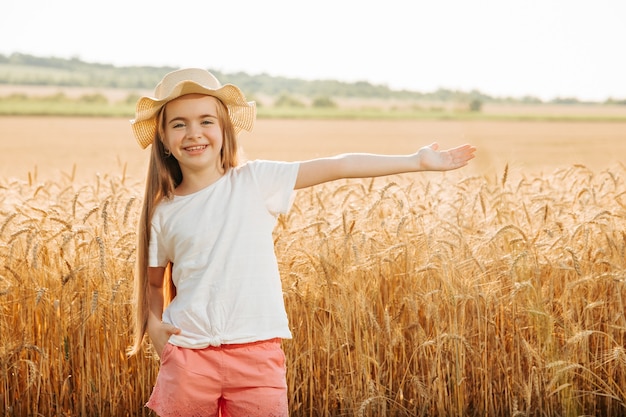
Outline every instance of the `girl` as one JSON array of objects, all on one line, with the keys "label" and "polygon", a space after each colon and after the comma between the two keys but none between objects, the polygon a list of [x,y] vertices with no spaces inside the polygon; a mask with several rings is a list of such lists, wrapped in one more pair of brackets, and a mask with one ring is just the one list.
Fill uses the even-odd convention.
[{"label": "girl", "polygon": [[157,86],[153,97],[143,97],[138,100],[132,129],[141,147],[152,145],[143,206],[138,234],[138,268],[135,282],[136,330],[132,353],[138,353],[147,332],[161,362],[156,384],[147,405],[161,416],[288,416],[284,355],[279,341],[290,336],[272,235],[277,216],[289,209],[293,190],[343,178],[372,177],[425,170],[438,171],[457,169],[467,164],[474,156],[475,147],[467,145],[440,152],[436,143],[409,155],[391,156],[364,154],[348,154],[299,162],[252,161],[240,165],[238,158],[237,134],[242,129],[251,130],[255,120],[255,103],[248,101],[235,85],[221,85],[211,73],[200,69],[183,69],[167,74]]}]

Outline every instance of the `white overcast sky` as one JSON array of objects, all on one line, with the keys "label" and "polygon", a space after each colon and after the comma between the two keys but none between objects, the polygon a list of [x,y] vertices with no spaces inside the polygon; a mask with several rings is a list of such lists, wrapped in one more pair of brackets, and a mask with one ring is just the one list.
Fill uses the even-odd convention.
[{"label": "white overcast sky", "polygon": [[443,88],[468,90],[475,89],[494,96],[535,96],[545,99],[574,96],[584,100],[604,100],[609,97],[626,99],[626,0],[306,0],[174,0],[102,0],[98,2],[83,0],[3,0],[0,16],[0,54],[19,52],[40,56],[77,57],[86,61],[119,65],[196,66],[229,72],[243,71],[253,75],[261,73],[307,79],[336,79],[349,82],[362,81],[425,92]]}]

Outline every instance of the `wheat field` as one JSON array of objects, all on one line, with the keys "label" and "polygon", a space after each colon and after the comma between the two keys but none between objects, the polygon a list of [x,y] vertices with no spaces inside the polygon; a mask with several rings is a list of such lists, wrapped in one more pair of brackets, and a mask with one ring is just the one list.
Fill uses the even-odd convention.
[{"label": "wheat field", "polygon": [[[454,140],[477,142],[479,155],[473,168],[447,173],[416,174],[366,180],[338,181],[298,192],[291,213],[279,218],[274,237],[294,339],[282,342],[287,356],[290,409],[293,416],[623,416],[626,411],[626,168],[611,154],[597,160],[578,143],[577,161],[555,160],[554,155],[572,155],[565,151],[550,153],[561,142],[531,137],[537,147],[526,151],[553,155],[542,162],[518,154],[510,163],[505,144],[471,136],[478,128],[423,124],[422,134],[436,134],[451,146]],[[0,177],[0,416],[150,416],[144,406],[155,380],[159,363],[148,347],[142,355],[129,358],[124,354],[131,341],[132,308],[130,296],[135,256],[135,228],[141,203],[142,183],[138,173],[144,155],[129,148],[120,152],[127,160],[103,151],[108,143],[99,143],[98,158],[120,160],[105,170],[106,163],[93,156],[94,175],[84,166],[92,159],[78,153],[69,156],[59,175],[40,161],[20,175]],[[363,133],[352,141],[353,150],[406,152],[407,143],[398,132],[415,128],[404,124],[394,126],[364,123]],[[298,159],[342,151],[329,132],[342,133],[346,125],[312,125],[299,151],[283,159]],[[259,141],[255,148],[251,138],[242,138],[251,158],[278,151],[278,142]],[[490,128],[528,135],[527,125],[507,124]],[[293,121],[258,126],[261,133],[281,126],[287,131]],[[103,129],[106,121],[90,120],[90,137]],[[380,141],[381,133],[397,135],[396,142]],[[621,149],[618,139],[606,149]]]}]

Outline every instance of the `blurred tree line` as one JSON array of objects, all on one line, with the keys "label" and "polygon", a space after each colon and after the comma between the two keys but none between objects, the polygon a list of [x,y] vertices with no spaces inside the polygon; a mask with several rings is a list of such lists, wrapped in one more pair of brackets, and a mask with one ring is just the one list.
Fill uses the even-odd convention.
[{"label": "blurred tree line", "polygon": [[[51,57],[38,57],[26,54],[15,53],[8,56],[0,54],[0,84],[79,87],[114,88],[133,90],[152,89],[166,73],[177,69],[170,67],[135,66],[129,67],[119,67],[109,64],[91,63],[85,62],[78,58],[67,59]],[[376,85],[363,81],[350,83],[333,80],[304,80],[292,78],[271,76],[265,73],[252,75],[243,72],[227,73],[208,68],[223,83],[232,83],[237,85],[248,94],[278,96],[287,95],[314,98],[322,97],[400,99],[468,102],[475,101],[485,102],[502,100],[474,91],[467,92],[443,89],[428,93],[404,90],[394,90],[385,85]],[[532,101],[539,100],[532,98],[523,98]]]},{"label": "blurred tree line", "polygon": [[[468,92],[441,88],[431,92],[421,92],[405,90],[394,90],[385,85],[376,85],[363,81],[350,83],[333,80],[305,80],[292,78],[271,76],[265,73],[252,75],[243,72],[227,73],[208,68],[223,83],[232,83],[237,85],[250,96],[267,95],[276,97],[301,96],[315,100],[335,98],[356,98],[401,99],[446,102],[457,102],[469,103],[471,111],[480,111],[482,104],[491,102],[512,103],[543,103],[540,99],[532,96],[516,97],[493,97],[474,90]],[[0,54],[0,84],[75,87],[113,88],[136,90],[152,89],[166,73],[178,69],[173,67],[164,67],[142,66],[120,67],[109,64],[83,62],[78,56],[70,59],[50,57],[40,57],[18,53],[14,53],[8,56]],[[551,102],[563,104],[576,104],[582,103],[575,98],[556,98]],[[609,99],[606,104],[626,104],[626,100]],[[317,102],[323,107],[323,102]]]}]

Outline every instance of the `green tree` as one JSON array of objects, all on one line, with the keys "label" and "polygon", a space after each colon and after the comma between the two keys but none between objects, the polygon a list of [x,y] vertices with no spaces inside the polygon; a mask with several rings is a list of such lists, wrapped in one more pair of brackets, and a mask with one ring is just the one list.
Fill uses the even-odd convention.
[{"label": "green tree", "polygon": [[472,99],[469,104],[469,108],[470,112],[481,112],[483,104],[482,100],[475,98],[476,99]]},{"label": "green tree", "polygon": [[297,99],[287,94],[281,94],[277,99],[274,104],[277,107],[290,107],[301,108],[305,107],[305,104]]},{"label": "green tree", "polygon": [[335,108],[338,106],[337,105],[330,97],[326,96],[319,96],[313,99],[312,106],[316,108]]}]

